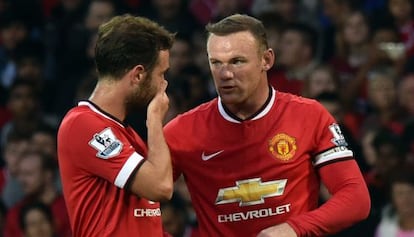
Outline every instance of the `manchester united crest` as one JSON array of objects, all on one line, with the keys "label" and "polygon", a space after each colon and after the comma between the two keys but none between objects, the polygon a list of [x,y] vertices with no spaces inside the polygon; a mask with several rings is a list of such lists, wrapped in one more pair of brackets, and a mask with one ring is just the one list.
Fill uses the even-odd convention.
[{"label": "manchester united crest", "polygon": [[269,150],[272,154],[275,157],[284,161],[287,161],[293,157],[297,148],[296,143],[296,139],[284,133],[282,133],[275,135],[269,142]]}]

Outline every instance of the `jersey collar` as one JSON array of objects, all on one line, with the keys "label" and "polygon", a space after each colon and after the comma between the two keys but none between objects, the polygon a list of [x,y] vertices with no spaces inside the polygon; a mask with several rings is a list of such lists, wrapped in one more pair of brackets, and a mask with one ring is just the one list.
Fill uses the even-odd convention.
[{"label": "jersey collar", "polygon": [[87,106],[94,112],[105,118],[110,120],[116,123],[120,126],[122,127],[126,127],[128,126],[110,114],[106,112],[101,109],[95,104],[92,102],[88,100],[82,100],[78,102],[78,106]]},{"label": "jersey collar", "polygon": [[222,103],[220,96],[218,98],[218,106],[219,112],[222,116],[225,119],[230,122],[235,123],[242,123],[243,121],[250,120],[255,120],[259,119],[263,117],[269,112],[275,101],[276,95],[276,90],[272,87],[270,86],[269,96],[267,100],[260,110],[257,112],[251,117],[245,120],[240,119],[229,111]]}]

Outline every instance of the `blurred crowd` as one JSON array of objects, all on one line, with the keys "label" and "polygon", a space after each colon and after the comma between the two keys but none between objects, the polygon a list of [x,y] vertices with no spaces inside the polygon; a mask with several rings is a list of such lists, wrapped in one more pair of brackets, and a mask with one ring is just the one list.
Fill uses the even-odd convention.
[{"label": "blurred crowd", "polygon": [[[268,73],[270,84],[279,90],[318,100],[327,108],[339,123],[363,173],[371,195],[372,207],[368,219],[334,236],[394,237],[398,229],[408,236],[414,236],[414,0],[0,0],[0,237],[64,237],[71,236],[64,200],[61,191],[56,153],[56,132],[63,115],[80,100],[88,98],[95,85],[97,77],[93,61],[97,27],[115,15],[127,13],[148,17],[176,34],[176,42],[171,50],[170,67],[166,77],[169,82],[170,109],[166,121],[216,96],[210,73],[206,52],[205,24],[219,20],[233,13],[242,13],[255,16],[262,21],[267,31],[269,46],[275,51],[276,65]],[[162,204],[164,228],[175,237],[197,236],[197,222],[184,181],[179,178],[172,201]],[[128,122],[145,137],[145,111],[138,111],[128,118]],[[330,196],[322,187],[320,200],[321,204]]]}]

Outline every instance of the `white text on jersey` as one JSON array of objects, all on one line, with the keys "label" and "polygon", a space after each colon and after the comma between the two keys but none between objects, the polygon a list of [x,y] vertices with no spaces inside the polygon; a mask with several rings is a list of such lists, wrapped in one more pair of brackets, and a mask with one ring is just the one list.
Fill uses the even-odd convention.
[{"label": "white text on jersey", "polygon": [[272,216],[279,215],[290,212],[290,207],[291,203],[279,206],[272,208],[267,208],[245,212],[241,212],[233,213],[225,215],[218,215],[218,221],[219,223],[228,222],[235,222],[252,219],[262,218]]},{"label": "white text on jersey", "polygon": [[137,217],[146,217],[161,216],[161,212],[160,208],[155,208],[157,209],[134,209],[134,216]]}]

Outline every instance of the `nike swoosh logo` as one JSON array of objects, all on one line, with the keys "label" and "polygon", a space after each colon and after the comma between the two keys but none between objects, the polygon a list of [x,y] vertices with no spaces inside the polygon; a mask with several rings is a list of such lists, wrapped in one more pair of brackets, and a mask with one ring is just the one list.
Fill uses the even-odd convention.
[{"label": "nike swoosh logo", "polygon": [[213,158],[223,152],[225,150],[220,150],[222,151],[219,151],[215,153],[208,155],[207,155],[203,152],[201,157],[203,161],[206,161],[212,158]]}]

